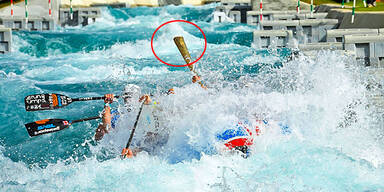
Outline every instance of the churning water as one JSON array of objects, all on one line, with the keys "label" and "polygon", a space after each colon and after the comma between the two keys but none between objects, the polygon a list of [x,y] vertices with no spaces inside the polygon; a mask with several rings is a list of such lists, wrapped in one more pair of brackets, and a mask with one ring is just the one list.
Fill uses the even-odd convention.
[{"label": "churning water", "polygon": [[[0,173],[0,191],[330,191],[384,191],[384,146],[382,122],[376,107],[372,106],[367,98],[367,84],[372,81],[366,70],[349,57],[330,51],[321,51],[313,58],[300,55],[290,60],[290,50],[255,50],[251,44],[253,27],[242,24],[216,23],[211,22],[215,4],[201,7],[171,6],[156,8],[145,7],[117,9],[103,9],[103,17],[95,23],[85,27],[75,27],[46,32],[13,32],[13,53],[0,56]],[[158,155],[153,156],[143,153],[132,159],[120,160],[119,155],[130,133],[129,127],[120,126],[98,144],[92,139],[99,121],[90,121],[76,124],[62,131],[31,138],[24,127],[25,123],[47,118],[76,119],[98,115],[103,107],[103,101],[76,102],[64,108],[52,111],[26,112],[24,108],[24,97],[30,94],[43,93],[59,93],[72,97],[99,96],[108,93],[120,94],[127,82],[141,85],[143,93],[151,93],[167,109],[162,112],[171,131],[169,140]],[[209,88],[207,92],[191,82],[191,72],[186,68],[169,67],[159,62],[152,54],[150,44],[152,33],[162,23],[177,19],[182,19],[194,22],[204,30],[208,43],[206,54],[198,63],[196,68]],[[239,155],[216,153],[216,134],[241,119],[248,119],[261,114],[266,119],[288,125],[290,134],[283,134],[278,126],[267,130],[255,139],[251,156],[245,159]],[[175,23],[158,32],[155,38],[155,51],[163,59],[174,64],[185,64],[172,41],[174,35],[183,35],[193,57],[197,58],[202,53],[203,37],[194,26],[183,23]],[[175,86],[176,95],[167,96],[161,93]]]}]

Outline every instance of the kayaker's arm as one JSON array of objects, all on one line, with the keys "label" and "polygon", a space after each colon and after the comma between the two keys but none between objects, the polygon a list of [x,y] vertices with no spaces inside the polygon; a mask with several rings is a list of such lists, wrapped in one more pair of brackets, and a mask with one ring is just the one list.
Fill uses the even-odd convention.
[{"label": "kayaker's arm", "polygon": [[101,122],[96,130],[95,136],[95,140],[98,141],[102,139],[105,133],[108,133],[108,128],[111,127],[111,110],[109,104],[113,102],[114,95],[112,94],[106,94],[105,97],[105,101],[104,99],[105,104],[102,119],[102,124]]}]

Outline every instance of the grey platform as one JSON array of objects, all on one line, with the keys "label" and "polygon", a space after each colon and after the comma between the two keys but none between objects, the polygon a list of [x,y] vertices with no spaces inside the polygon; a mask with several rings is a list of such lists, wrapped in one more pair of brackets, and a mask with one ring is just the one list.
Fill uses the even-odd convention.
[{"label": "grey platform", "polygon": [[11,52],[12,38],[12,30],[9,28],[5,28],[2,26],[0,26],[0,53],[4,53]]},{"label": "grey platform", "polygon": [[61,26],[76,26],[80,25],[85,26],[94,22],[101,16],[101,12],[100,8],[95,7],[93,8],[73,8],[73,18],[71,19],[70,9],[68,8],[60,8],[59,15],[59,21]]},{"label": "grey platform", "polygon": [[213,12],[214,18],[214,22],[228,22],[243,23],[247,23],[247,12],[251,10],[252,8],[251,4],[251,0],[222,0],[221,3],[223,5],[216,7],[216,9],[214,13]]},{"label": "grey platform", "polygon": [[258,48],[260,49],[265,48],[283,48],[292,47],[293,43],[293,34],[291,30],[267,30],[269,31],[262,30],[258,30],[253,32],[254,40],[254,45]]},{"label": "grey platform", "polygon": [[[294,20],[312,18],[324,18],[326,17],[326,13],[314,13],[312,17],[310,15],[310,11],[308,10],[301,10],[300,14],[293,10],[279,11],[267,11],[267,10],[262,12],[263,18],[262,22],[263,21],[282,20]],[[248,11],[247,14],[247,24],[251,25],[255,25],[259,24],[261,12],[259,11]]]},{"label": "grey platform", "polygon": [[4,17],[0,18],[0,21],[2,25],[7,28],[11,28],[13,30],[30,30],[34,31],[53,30],[55,29],[54,19],[48,16],[49,17],[42,17],[32,16],[28,18],[28,23],[26,23],[26,19],[23,17],[18,17],[14,16],[16,17]]},{"label": "grey platform", "polygon": [[330,30],[327,30],[326,33],[327,38],[327,42],[344,42],[344,36],[347,35],[360,34],[362,35],[367,34],[378,35],[379,31],[378,29],[334,29]]},{"label": "grey platform", "polygon": [[344,45],[344,49],[347,50],[355,52],[357,60],[361,60],[366,66],[375,66],[384,67],[384,35],[345,35],[344,38],[345,40]]}]

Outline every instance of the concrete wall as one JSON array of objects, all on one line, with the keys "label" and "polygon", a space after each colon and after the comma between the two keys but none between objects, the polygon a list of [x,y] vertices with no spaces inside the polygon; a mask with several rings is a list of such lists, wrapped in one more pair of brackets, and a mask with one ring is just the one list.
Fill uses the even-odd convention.
[{"label": "concrete wall", "polygon": [[344,42],[344,36],[347,35],[360,34],[362,35],[367,34],[378,35],[379,31],[378,29],[335,29],[331,30],[327,30],[326,33],[327,38],[327,42]]},{"label": "concrete wall", "polygon": [[[266,10],[274,10],[278,11],[291,10],[296,10],[297,4],[297,0],[263,0],[263,9]],[[260,0],[252,0],[253,11],[254,10],[259,10],[259,6]],[[310,8],[309,4],[308,4],[301,2],[300,5],[301,11],[305,10],[309,10]]]},{"label": "concrete wall", "polygon": [[227,16],[228,15],[224,13],[226,12],[216,12],[213,14],[214,20],[214,22],[222,23],[223,22],[233,22],[233,20]]},{"label": "concrete wall", "polygon": [[[251,10],[251,8],[250,1],[242,1],[227,0],[223,2],[222,1],[222,5],[217,7],[216,8],[215,12],[213,13],[214,17],[214,22],[228,22],[243,23],[247,23],[247,12]],[[226,17],[223,16],[223,12],[224,13]]]},{"label": "concrete wall", "polygon": [[[28,14],[29,18],[43,18],[47,20],[52,20],[49,18],[53,19],[54,23],[58,23],[58,17],[60,2],[60,0],[51,0],[52,12],[52,13],[51,17],[49,15],[49,5],[47,0],[28,0]],[[18,3],[14,4],[14,15],[17,19],[24,18],[25,20],[25,2],[23,1]],[[12,7],[8,6],[1,9],[0,10],[0,18],[7,18],[11,16],[10,14],[11,12],[11,8]]]},{"label": "concrete wall", "polygon": [[241,23],[241,12],[239,11],[235,11],[231,10],[230,12],[229,10],[229,18],[235,23]]},{"label": "concrete wall", "polygon": [[[311,18],[310,13],[310,11],[306,10],[302,10],[300,14],[293,10],[288,10],[290,11],[264,11],[262,12],[263,18],[264,21],[279,20],[296,20],[314,18],[325,18],[326,14],[327,13],[315,13]],[[255,25],[259,24],[261,12],[259,11],[248,11],[247,14],[247,23],[251,25]]]},{"label": "concrete wall", "polygon": [[260,49],[267,48],[274,48],[291,47],[292,44],[293,46],[293,35],[291,30],[270,30],[266,31],[260,30],[256,30],[258,31],[254,31],[253,35],[254,39],[254,43],[255,47]]},{"label": "concrete wall", "polygon": [[377,66],[384,67],[384,35],[345,35],[344,38],[345,40],[344,45],[344,49],[347,50],[352,51],[356,53],[356,59],[360,60],[367,66]]},{"label": "concrete wall", "polygon": [[53,18],[49,17],[39,17],[33,16],[35,17],[29,17],[28,21],[28,25],[26,22],[26,19],[22,17],[4,17],[0,18],[1,23],[7,28],[11,28],[13,30],[26,30],[37,31],[50,30],[54,30],[55,26]]},{"label": "concrete wall", "polygon": [[0,26],[0,53],[4,53],[11,52],[12,38],[12,32],[10,28],[3,28],[3,26]]},{"label": "concrete wall", "polygon": [[286,20],[268,21],[264,21],[260,22],[260,29],[265,30],[292,30],[293,34],[293,37],[297,39],[301,43],[311,43],[325,41],[326,39],[326,29],[334,29],[337,27],[338,21],[334,19],[307,19],[305,20]]},{"label": "concrete wall", "polygon": [[338,20],[334,19],[307,19],[305,20],[300,20],[299,22],[301,29],[300,27],[299,34],[299,42],[304,43],[326,42],[326,30],[333,29],[337,28],[338,24]]},{"label": "concrete wall", "polygon": [[221,4],[225,6],[227,5],[232,6],[251,6],[251,0],[221,0]]},{"label": "concrete wall", "polygon": [[59,17],[61,26],[76,26],[80,25],[85,26],[94,22],[101,16],[101,11],[99,8],[93,7],[95,8],[73,8],[73,18],[71,18],[70,9],[68,8],[60,8],[60,12]]},{"label": "concrete wall", "polygon": [[322,42],[318,43],[315,43],[299,44],[298,47],[301,51],[307,51],[324,50],[343,50],[343,43],[337,42]]}]

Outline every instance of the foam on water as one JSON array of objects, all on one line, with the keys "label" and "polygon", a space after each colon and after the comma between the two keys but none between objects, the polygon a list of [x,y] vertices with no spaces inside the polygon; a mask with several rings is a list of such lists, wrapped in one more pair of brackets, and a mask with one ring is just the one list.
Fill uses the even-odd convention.
[{"label": "foam on water", "polygon": [[[237,44],[231,35],[219,42],[209,43],[205,57],[199,62],[197,70],[210,88],[206,91],[190,82],[191,74],[186,69],[166,67],[153,57],[150,48],[150,36],[157,26],[147,24],[152,22],[160,25],[168,19],[193,18],[204,30],[215,27],[204,14],[214,11],[210,5],[205,7],[173,6],[158,8],[106,9],[101,20],[84,28],[61,29],[55,32],[35,33],[20,32],[14,34],[15,52],[0,57],[0,111],[2,124],[0,130],[0,191],[213,191],[379,191],[384,189],[384,153],[381,120],[367,98],[367,87],[370,77],[366,70],[350,58],[331,51],[318,52],[315,58],[300,55],[290,62],[285,59],[286,50],[263,51]],[[146,93],[153,93],[164,109],[162,114],[167,127],[171,130],[169,141],[155,157],[143,152],[133,159],[120,160],[119,154],[129,136],[134,118],[130,117],[97,144],[93,137],[98,121],[75,124],[66,130],[33,138],[28,137],[23,123],[46,118],[58,118],[73,119],[95,116],[102,110],[102,101],[78,102],[56,111],[24,112],[23,99],[28,94],[55,92],[74,97],[98,96],[110,92],[119,94],[126,83],[138,83]],[[220,152],[215,135],[242,119],[254,119],[262,117],[276,123],[256,138],[251,157],[244,159],[239,155]],[[173,35],[183,35],[194,58],[200,54],[202,38],[186,25],[176,23],[157,35],[159,54],[173,63],[183,63],[182,59],[172,41]],[[77,49],[75,38],[68,42],[66,38],[80,35],[95,35],[88,50]],[[230,32],[244,29],[244,25],[222,24],[222,31]],[[97,42],[103,33],[116,37],[110,41]],[[166,96],[159,93],[175,86],[175,95]],[[290,134],[283,133],[278,123],[289,125]],[[54,42],[59,42],[68,49],[54,48]],[[221,31],[210,30],[211,36],[221,36]],[[45,41],[47,46],[43,52],[39,43]],[[133,27],[145,32],[131,33]],[[117,108],[121,102],[112,106]],[[379,86],[376,91],[383,91]]]}]

